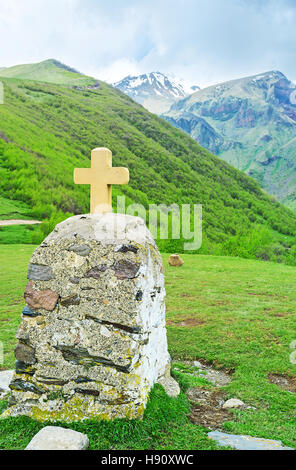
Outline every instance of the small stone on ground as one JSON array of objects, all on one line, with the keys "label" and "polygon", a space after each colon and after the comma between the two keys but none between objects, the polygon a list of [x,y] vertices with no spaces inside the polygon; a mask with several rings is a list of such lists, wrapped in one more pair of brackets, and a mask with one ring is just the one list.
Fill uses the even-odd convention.
[{"label": "small stone on ground", "polygon": [[171,266],[181,266],[185,263],[184,262],[181,257],[177,254],[173,254],[171,255],[170,256],[168,262]]},{"label": "small stone on ground", "polygon": [[295,450],[292,448],[283,446],[281,441],[272,440],[244,435],[238,435],[228,434],[217,431],[213,431],[208,433],[208,437],[216,441],[219,445],[224,446],[229,446],[235,449],[240,450]]},{"label": "small stone on ground", "polygon": [[89,444],[89,440],[87,436],[79,432],[73,430],[55,426],[46,426],[37,433],[33,438],[25,450],[84,450],[88,448]]},{"label": "small stone on ground", "polygon": [[164,387],[165,391],[169,397],[177,397],[180,393],[180,388],[177,382],[171,377],[162,376],[158,381],[158,383]]},{"label": "small stone on ground", "polygon": [[230,408],[244,408],[246,407],[245,403],[238,399],[234,398],[227,400],[223,405],[222,407],[225,409]]}]

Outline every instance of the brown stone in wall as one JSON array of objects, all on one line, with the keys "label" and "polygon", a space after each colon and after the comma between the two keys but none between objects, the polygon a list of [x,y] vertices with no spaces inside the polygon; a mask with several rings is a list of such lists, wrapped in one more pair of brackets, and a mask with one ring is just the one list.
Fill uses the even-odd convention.
[{"label": "brown stone in wall", "polygon": [[55,308],[59,297],[57,293],[49,289],[40,291],[35,290],[33,287],[33,281],[28,281],[25,292],[24,297],[28,305],[33,309],[42,308],[46,310],[51,311]]}]

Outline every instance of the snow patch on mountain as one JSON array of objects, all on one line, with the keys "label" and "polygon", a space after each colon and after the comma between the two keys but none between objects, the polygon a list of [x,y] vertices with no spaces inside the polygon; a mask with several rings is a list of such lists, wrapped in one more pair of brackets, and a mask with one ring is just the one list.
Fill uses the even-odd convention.
[{"label": "snow patch on mountain", "polygon": [[168,110],[177,100],[185,98],[190,94],[200,88],[196,86],[192,87],[185,82],[166,75],[160,72],[153,72],[135,76],[128,76],[118,82],[114,83],[113,86],[119,89],[141,104],[149,110],[158,114],[160,114]]}]

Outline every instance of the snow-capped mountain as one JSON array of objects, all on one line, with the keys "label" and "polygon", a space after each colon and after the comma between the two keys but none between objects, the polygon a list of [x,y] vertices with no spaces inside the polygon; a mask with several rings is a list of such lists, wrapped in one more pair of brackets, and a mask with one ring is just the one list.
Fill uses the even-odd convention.
[{"label": "snow-capped mountain", "polygon": [[283,73],[275,70],[218,84],[198,91],[174,104],[168,112],[164,113],[163,117],[177,127],[187,132],[201,145],[229,163],[256,179],[265,190],[276,197],[280,201],[296,211],[296,86]]},{"label": "snow-capped mountain", "polygon": [[190,87],[186,86],[183,82],[168,78],[169,77],[159,72],[152,72],[136,76],[128,76],[118,82],[113,84],[113,86],[119,89],[131,97],[131,98],[140,103],[150,111],[160,115],[165,112],[178,100],[184,98],[198,89],[200,88],[196,86]]}]

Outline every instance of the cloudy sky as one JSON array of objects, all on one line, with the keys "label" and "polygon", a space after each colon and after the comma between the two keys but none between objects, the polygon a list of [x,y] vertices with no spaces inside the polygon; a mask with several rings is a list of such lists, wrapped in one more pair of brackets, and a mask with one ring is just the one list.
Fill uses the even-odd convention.
[{"label": "cloudy sky", "polygon": [[24,63],[38,62],[50,58],[55,58],[85,73],[110,82],[118,80],[129,74],[138,74],[153,71],[159,71],[180,77],[193,84],[204,86],[231,79],[275,69],[283,72],[292,80],[296,80],[296,0],[0,0],[0,67]]}]

